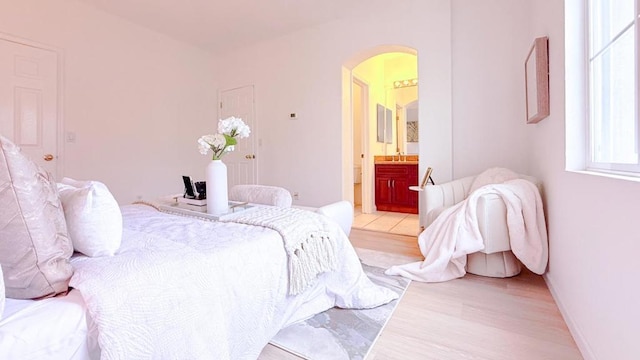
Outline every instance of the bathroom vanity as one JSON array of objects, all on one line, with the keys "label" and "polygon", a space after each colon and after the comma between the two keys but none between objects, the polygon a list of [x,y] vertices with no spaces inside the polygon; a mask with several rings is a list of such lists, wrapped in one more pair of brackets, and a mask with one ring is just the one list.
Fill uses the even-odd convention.
[{"label": "bathroom vanity", "polygon": [[375,163],[375,204],[378,211],[388,211],[418,214],[418,192],[409,189],[410,186],[417,186],[419,181],[418,176],[418,160],[412,160],[408,157],[402,157],[396,156],[395,159],[385,159],[392,157],[387,156],[382,159],[376,158]]}]

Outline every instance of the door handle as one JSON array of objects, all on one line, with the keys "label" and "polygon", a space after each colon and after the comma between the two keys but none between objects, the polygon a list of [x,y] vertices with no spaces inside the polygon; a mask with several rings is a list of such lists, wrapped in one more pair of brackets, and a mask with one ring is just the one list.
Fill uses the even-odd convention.
[{"label": "door handle", "polygon": [[387,181],[387,187],[390,188],[391,186],[391,181],[389,178]]},{"label": "door handle", "polygon": [[44,160],[47,161],[52,161],[54,158],[55,157],[51,154],[45,154],[43,157]]},{"label": "door handle", "polygon": [[246,157],[244,158],[249,159],[255,159],[255,154],[249,154],[244,156]]}]

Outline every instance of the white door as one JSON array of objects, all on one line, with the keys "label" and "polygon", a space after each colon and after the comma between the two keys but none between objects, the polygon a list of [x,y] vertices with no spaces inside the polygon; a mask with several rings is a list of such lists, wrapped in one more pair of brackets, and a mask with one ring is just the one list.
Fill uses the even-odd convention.
[{"label": "white door", "polygon": [[257,176],[256,141],[257,138],[256,125],[254,115],[254,89],[252,85],[239,88],[226,90],[220,92],[220,118],[223,119],[232,116],[242,119],[251,129],[251,133],[249,137],[244,139],[239,139],[234,151],[226,154],[223,159],[227,167],[228,175],[228,187],[239,184],[257,184]]},{"label": "white door", "polygon": [[0,38],[0,134],[20,146],[24,153],[48,171],[56,178],[58,174],[58,152],[57,133],[58,129],[57,108],[57,54],[53,51],[23,44]]},{"label": "white door", "polygon": [[[359,137],[357,141],[361,144],[361,150],[360,159],[362,179],[361,180],[361,209],[363,213],[369,214],[374,212],[374,205],[375,197],[373,157],[370,153],[370,124],[367,120],[369,117],[368,107],[369,101],[369,85],[362,80],[354,76],[352,84],[352,116],[359,116],[360,128],[358,133],[354,132],[354,142],[356,142],[355,137]],[[357,92],[358,96],[354,96]],[[374,133],[373,137],[377,136]],[[355,122],[357,120],[351,119]],[[354,158],[354,165],[356,160]]]}]

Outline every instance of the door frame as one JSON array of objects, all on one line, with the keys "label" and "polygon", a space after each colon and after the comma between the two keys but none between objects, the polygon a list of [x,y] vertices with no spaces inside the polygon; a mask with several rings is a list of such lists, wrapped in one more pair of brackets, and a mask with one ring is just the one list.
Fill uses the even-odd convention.
[{"label": "door frame", "polygon": [[[352,85],[356,84],[361,87],[362,91],[361,103],[362,111],[362,125],[361,123],[362,133],[358,135],[361,136],[362,152],[364,156],[362,162],[362,179],[361,183],[362,201],[362,213],[373,213],[373,207],[374,187],[372,174],[373,172],[373,163],[370,159],[370,136],[369,105],[369,84],[352,73]],[[352,103],[351,122],[353,130],[353,109],[355,105],[353,103],[353,90],[351,93]],[[353,134],[354,137],[359,134]],[[352,169],[354,162],[352,161]]]},{"label": "door frame", "polygon": [[4,40],[10,42],[54,52],[56,54],[57,66],[56,87],[57,92],[56,99],[56,148],[56,181],[64,177],[65,148],[64,123],[64,110],[63,106],[64,102],[64,78],[63,74],[64,66],[64,51],[60,48],[45,44],[35,41],[0,32],[0,40]]}]

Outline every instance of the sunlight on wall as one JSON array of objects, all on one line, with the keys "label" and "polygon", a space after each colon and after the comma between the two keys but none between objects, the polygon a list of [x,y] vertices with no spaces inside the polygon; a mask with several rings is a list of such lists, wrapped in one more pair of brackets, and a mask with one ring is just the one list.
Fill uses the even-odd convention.
[{"label": "sunlight on wall", "polygon": [[417,55],[397,52],[391,52],[374,56],[364,61],[353,69],[353,76],[369,84],[369,97],[368,112],[370,156],[395,154],[397,147],[395,126],[392,132],[391,143],[378,142],[376,134],[377,122],[376,116],[377,112],[376,108],[377,104],[382,104],[387,108],[392,110],[392,118],[395,119],[396,103],[403,105],[417,99],[417,87],[408,88],[399,92],[393,88],[393,81],[417,78]]}]

